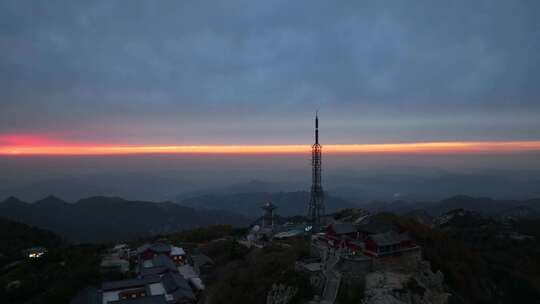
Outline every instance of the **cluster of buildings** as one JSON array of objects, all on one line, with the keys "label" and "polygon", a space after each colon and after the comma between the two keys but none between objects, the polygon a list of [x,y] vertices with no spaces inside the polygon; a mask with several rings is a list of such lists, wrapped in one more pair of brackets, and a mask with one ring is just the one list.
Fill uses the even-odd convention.
[{"label": "cluster of buildings", "polygon": [[130,270],[130,256],[136,256],[134,252],[131,252],[129,246],[126,244],[117,244],[104,256],[100,264],[100,269],[102,273],[117,272],[124,274]]},{"label": "cluster of buildings", "polygon": [[44,247],[33,247],[23,250],[23,252],[22,252],[24,256],[29,258],[30,259],[36,259],[41,257],[45,254],[47,253],[47,249]]},{"label": "cluster of buildings", "polygon": [[384,272],[409,273],[416,271],[423,264],[421,249],[411,237],[409,232],[402,230],[400,227],[360,209],[354,209],[342,210],[337,214],[321,216],[316,225],[304,222],[294,223],[275,215],[277,207],[271,203],[267,203],[262,207],[264,213],[252,226],[242,243],[249,246],[253,246],[261,248],[274,241],[292,237],[303,237],[311,240],[311,253],[309,258],[297,261],[295,267],[297,271],[305,273],[309,276],[311,284],[320,301],[312,303],[334,303],[340,286],[344,282],[351,284],[363,284],[369,273]]},{"label": "cluster of buildings", "polygon": [[348,256],[363,256],[376,258],[401,255],[405,252],[418,251],[419,248],[406,231],[401,231],[396,227],[377,220],[372,218],[366,218],[363,222],[356,224],[348,222],[343,223],[337,222],[332,223],[323,229],[323,231],[315,235],[314,240],[320,246],[325,246],[331,251],[340,251],[341,255]]},{"label": "cluster of buildings", "polygon": [[104,257],[101,263],[101,272],[117,271],[130,278],[121,280],[103,282],[99,288],[91,291],[89,295],[88,289],[73,299],[72,304],[84,303],[107,304],[181,304],[196,303],[201,293],[205,288],[202,278],[206,275],[213,263],[209,257],[201,254],[188,255],[183,248],[160,242],[161,243],[145,244],[133,250],[124,244],[117,245]]},{"label": "cluster of buildings", "polygon": [[286,219],[277,215],[275,210],[279,207],[270,202],[264,204],[261,208],[264,212],[264,214],[252,224],[250,229],[247,234],[245,240],[241,240],[240,243],[248,247],[254,246],[255,247],[261,248],[274,239],[285,239],[308,234],[311,230],[311,224],[305,222],[302,217],[300,221],[295,221],[290,219]]},{"label": "cluster of buildings", "polygon": [[421,249],[414,241],[407,231],[402,231],[399,227],[370,215],[366,212],[354,221],[342,221],[326,218],[326,224],[322,225],[319,231],[311,235],[311,258],[297,261],[296,266],[297,270],[308,274],[312,285],[317,294],[327,303],[334,303],[341,283],[356,284],[364,282],[366,277],[369,273],[382,271],[411,272],[418,268],[422,262]]}]

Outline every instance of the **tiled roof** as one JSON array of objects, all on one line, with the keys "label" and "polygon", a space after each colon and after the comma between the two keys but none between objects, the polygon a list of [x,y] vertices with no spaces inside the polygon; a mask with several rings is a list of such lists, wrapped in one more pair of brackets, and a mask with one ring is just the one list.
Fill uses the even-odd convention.
[{"label": "tiled roof", "polygon": [[157,253],[167,253],[171,251],[171,245],[162,243],[154,243],[156,244],[152,244],[150,248],[151,250]]},{"label": "tiled roof", "polygon": [[103,282],[101,288],[104,291],[112,290],[125,289],[137,287],[141,287],[151,283],[159,282],[161,277],[154,275],[150,275],[142,278],[127,279],[123,280]]},{"label": "tiled roof", "polygon": [[334,223],[331,225],[331,229],[337,234],[346,234],[353,233],[357,231],[356,227],[350,223]]},{"label": "tiled roof", "polygon": [[183,278],[180,274],[176,273],[166,273],[162,278],[162,282],[164,287],[168,294],[169,293],[173,293],[179,290],[183,291],[184,293],[193,295],[194,298],[194,296],[192,290],[187,280]]},{"label": "tiled roof", "polygon": [[108,303],[112,304],[167,304],[167,302],[164,296],[162,295],[157,295],[155,296],[148,296],[130,299],[114,301]]},{"label": "tiled roof", "polygon": [[162,254],[161,254],[154,256],[152,259],[153,267],[163,267],[167,268],[171,270],[176,270],[176,266],[175,264],[170,257]]},{"label": "tiled roof", "polygon": [[125,289],[134,287],[145,286],[146,282],[145,280],[141,279],[128,279],[124,280],[115,281],[103,282],[102,284],[102,288],[101,288],[103,291],[121,289]]},{"label": "tiled roof", "polygon": [[165,267],[151,267],[149,268],[142,268],[140,271],[140,276],[144,277],[156,275],[161,274],[165,272],[169,271],[169,269]]},{"label": "tiled roof", "polygon": [[140,254],[147,250],[150,250],[157,253],[167,253],[171,251],[171,245],[162,243],[155,243],[153,244],[145,244],[141,246],[137,249],[137,252]]},{"label": "tiled roof", "polygon": [[170,254],[173,255],[185,255],[185,250],[184,252],[183,248],[175,246],[173,246],[172,245]]},{"label": "tiled roof", "polygon": [[366,232],[370,234],[374,234],[385,233],[391,231],[395,231],[396,229],[395,225],[378,220],[377,219],[369,218],[369,220],[358,225],[358,230]]},{"label": "tiled roof", "polygon": [[399,234],[393,231],[389,231],[389,232],[370,235],[369,237],[379,246],[386,246],[391,245],[398,244],[403,241],[410,240],[410,238],[407,233]]}]

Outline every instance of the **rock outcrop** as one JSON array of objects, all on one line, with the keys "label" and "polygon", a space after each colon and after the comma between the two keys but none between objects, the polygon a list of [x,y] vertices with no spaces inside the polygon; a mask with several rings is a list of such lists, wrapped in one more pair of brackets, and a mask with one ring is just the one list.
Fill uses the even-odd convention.
[{"label": "rock outcrop", "polygon": [[435,273],[431,271],[430,266],[428,262],[420,262],[418,271],[411,273],[381,272],[374,272],[367,275],[365,285],[365,297],[362,304],[447,304],[450,294],[446,292],[443,285],[444,276],[439,270]]},{"label": "rock outcrop", "polygon": [[283,284],[273,284],[272,287],[268,293],[266,303],[269,304],[285,304],[289,303],[296,294],[298,292],[298,288],[291,286],[287,286]]}]

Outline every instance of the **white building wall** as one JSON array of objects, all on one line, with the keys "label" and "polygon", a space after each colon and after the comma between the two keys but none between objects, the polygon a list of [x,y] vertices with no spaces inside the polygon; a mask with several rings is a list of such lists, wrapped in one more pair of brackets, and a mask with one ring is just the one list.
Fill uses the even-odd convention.
[{"label": "white building wall", "polygon": [[162,283],[160,282],[158,283],[154,283],[149,285],[149,287],[151,295],[162,295],[166,293],[166,292]]},{"label": "white building wall", "polygon": [[106,304],[110,302],[119,300],[119,292],[117,291],[110,291],[108,292],[104,292],[103,295],[103,304]]}]

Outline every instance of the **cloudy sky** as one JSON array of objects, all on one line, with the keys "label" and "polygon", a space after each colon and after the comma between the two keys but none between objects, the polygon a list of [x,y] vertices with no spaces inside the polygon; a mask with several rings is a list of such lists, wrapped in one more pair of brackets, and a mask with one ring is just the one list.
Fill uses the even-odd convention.
[{"label": "cloudy sky", "polygon": [[119,144],[304,144],[312,141],[312,119],[316,109],[320,111],[323,143],[345,144],[432,141],[499,141],[538,140],[540,136],[540,1],[252,1],[107,1],[48,1],[0,0],[0,138],[7,142],[20,138],[46,138],[50,141]]}]

